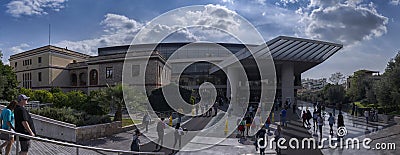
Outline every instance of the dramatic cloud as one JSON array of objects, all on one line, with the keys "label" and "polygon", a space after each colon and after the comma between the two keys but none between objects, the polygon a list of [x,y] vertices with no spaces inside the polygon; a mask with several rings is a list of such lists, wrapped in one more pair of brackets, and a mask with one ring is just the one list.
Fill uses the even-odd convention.
[{"label": "dramatic cloud", "polygon": [[379,37],[386,33],[387,31],[388,18],[377,12],[373,3],[363,5],[362,0],[348,0],[343,3],[339,2],[339,0],[311,0],[309,5],[305,8],[300,8],[297,12],[302,15],[301,21],[304,25],[304,32],[308,38],[309,37],[316,39],[320,39],[343,43],[346,45],[350,45],[361,41]]},{"label": "dramatic cloud", "polygon": [[23,15],[30,16],[35,15],[39,15],[48,14],[47,10],[58,11],[66,6],[63,5],[67,0],[13,0],[6,5],[7,8],[6,12],[10,14],[15,17],[19,17]]}]

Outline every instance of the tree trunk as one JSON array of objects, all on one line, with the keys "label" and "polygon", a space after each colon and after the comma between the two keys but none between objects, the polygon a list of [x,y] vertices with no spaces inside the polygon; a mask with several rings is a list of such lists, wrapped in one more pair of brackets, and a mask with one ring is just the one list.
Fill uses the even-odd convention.
[{"label": "tree trunk", "polygon": [[119,104],[117,107],[114,117],[114,121],[122,121],[122,106]]}]

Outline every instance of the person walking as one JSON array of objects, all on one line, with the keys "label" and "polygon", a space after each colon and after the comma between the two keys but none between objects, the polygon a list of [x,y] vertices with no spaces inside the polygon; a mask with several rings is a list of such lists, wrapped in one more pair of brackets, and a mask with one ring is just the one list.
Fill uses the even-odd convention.
[{"label": "person walking", "polygon": [[164,121],[164,118],[161,118],[159,122],[158,122],[156,127],[157,129],[158,136],[158,140],[156,146],[156,151],[159,145],[159,149],[157,150],[161,150],[161,149],[163,145],[164,129],[165,131],[166,125]]},{"label": "person walking", "polygon": [[[337,123],[337,128],[339,129],[341,127],[345,127],[344,120],[344,118],[341,112],[339,112]],[[339,139],[344,138],[342,136],[338,136]]]},{"label": "person walking", "polygon": [[175,137],[174,140],[173,148],[175,148],[176,144],[179,143],[179,150],[181,147],[181,139],[182,135],[184,135],[183,129],[181,128],[180,123],[177,123],[175,127],[174,136]]},{"label": "person walking", "polygon": [[215,112],[213,116],[215,116],[213,117],[217,116],[218,110],[218,102],[216,102],[213,106],[214,112]]},{"label": "person walking", "polygon": [[246,124],[246,135],[249,136],[249,133],[250,127],[252,123],[252,116],[251,118],[250,114],[247,114],[246,118],[245,116]]},{"label": "person walking", "polygon": [[281,154],[281,150],[278,146],[278,141],[281,137],[282,130],[281,132],[282,128],[281,130],[281,125],[278,125],[277,128],[274,133],[274,140],[276,145],[274,146],[276,146],[276,150],[277,154]]},{"label": "person walking", "polygon": [[252,131],[255,131],[258,127],[262,127],[261,124],[261,119],[259,115],[256,115],[253,119],[253,123],[251,127],[252,127]]},{"label": "person walking", "polygon": [[131,149],[131,151],[139,152],[140,150],[140,141],[139,136],[141,136],[141,134],[139,130],[140,129],[136,129],[132,138]]},{"label": "person walking", "polygon": [[145,126],[145,131],[148,132],[148,127],[151,121],[151,119],[148,113],[146,112],[144,116],[142,121]]},{"label": "person walking", "polygon": [[313,118],[311,113],[309,109],[305,110],[308,112],[306,112],[307,116],[307,123],[310,128],[311,126],[310,120]]},{"label": "person walking", "polygon": [[355,103],[353,103],[352,106],[352,111],[351,115],[354,115],[355,113]]},{"label": "person walking", "polygon": [[318,116],[317,123],[318,121],[318,127],[320,136],[320,140],[322,140],[322,135],[323,137],[322,132],[323,127],[324,123],[324,120],[321,115],[320,113]]},{"label": "person walking", "polygon": [[307,124],[307,120],[306,122],[307,118],[307,114],[306,111],[303,111],[302,116],[302,122],[304,127],[307,128],[309,124]]},{"label": "person walking", "polygon": [[294,111],[291,111],[295,114],[296,113],[297,103],[295,101],[292,106],[292,110]]},{"label": "person walking", "polygon": [[333,115],[332,114],[332,113],[328,114],[331,116],[328,118],[329,125],[330,127],[330,134],[332,137],[334,132],[333,131],[333,126],[335,123],[335,119]]},{"label": "person walking", "polygon": [[[1,128],[4,130],[8,130],[9,131],[14,130],[15,132],[14,123],[14,114],[13,112],[17,104],[17,102],[15,101],[11,101],[6,108],[3,109],[0,116],[2,121],[1,126],[2,124]],[[14,135],[9,134],[5,133],[1,133],[1,139],[6,141],[1,145],[0,146],[0,154],[2,154],[2,151],[4,147],[6,147],[5,154],[8,155],[10,154],[12,145],[14,142]]]},{"label": "person walking", "polygon": [[285,126],[287,126],[286,119],[287,112],[285,108],[281,110],[280,118],[281,116],[280,120],[281,118],[281,123],[282,127]]},{"label": "person walking", "polygon": [[364,117],[365,115],[367,126],[369,122],[369,111],[367,110],[364,111]]},{"label": "person walking", "polygon": [[[257,131],[256,136],[255,147],[256,145],[256,152],[258,148],[258,145],[263,146],[264,146],[266,141],[269,141],[265,138],[267,138],[266,136],[266,132],[265,127],[264,125],[260,130]],[[260,155],[264,155],[265,153],[265,151],[266,147],[260,147]],[[259,142],[258,139],[261,139]]]},{"label": "person walking", "polygon": [[270,127],[271,121],[270,116],[269,116],[266,121],[265,126],[267,130],[268,133],[270,133]]},{"label": "person walking", "polygon": [[314,130],[315,133],[317,130],[318,125],[317,127],[317,125],[318,113],[316,109],[314,109],[313,116]]},{"label": "person walking", "polygon": [[[23,94],[20,94],[17,98],[18,103],[16,106],[14,110],[15,118],[15,131],[19,133],[26,134],[31,136],[35,136],[36,134],[34,124],[30,114],[29,113],[25,108],[25,106],[28,102],[29,97]],[[27,155],[31,146],[30,139],[20,137],[19,142],[20,140],[20,145],[21,149],[19,154],[22,155]]]}]

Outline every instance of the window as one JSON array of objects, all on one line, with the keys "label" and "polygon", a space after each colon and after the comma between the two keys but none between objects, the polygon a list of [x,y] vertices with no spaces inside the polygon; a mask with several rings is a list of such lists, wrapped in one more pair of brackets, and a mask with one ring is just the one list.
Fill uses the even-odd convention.
[{"label": "window", "polygon": [[15,62],[15,68],[17,68],[17,62]]},{"label": "window", "polygon": [[84,73],[80,73],[79,76],[79,85],[81,86],[85,86],[86,84],[86,74]]},{"label": "window", "polygon": [[71,82],[72,86],[77,86],[77,75],[76,74],[72,74],[71,77]]},{"label": "window", "polygon": [[32,59],[29,59],[29,65],[32,65]]},{"label": "window", "polygon": [[138,76],[140,73],[140,65],[132,65],[132,77]]},{"label": "window", "polygon": [[42,81],[42,73],[40,72],[38,72],[38,80],[39,82]]},{"label": "window", "polygon": [[38,63],[42,63],[42,57],[38,57]]},{"label": "window", "polygon": [[32,86],[31,78],[32,79],[31,73],[23,73],[22,76],[23,74],[23,79],[22,83],[24,88],[31,88]]},{"label": "window", "polygon": [[106,78],[112,78],[113,76],[113,68],[111,67],[106,67]]},{"label": "window", "polygon": [[98,74],[97,70],[94,69],[90,71],[90,85],[97,85],[98,83]]}]

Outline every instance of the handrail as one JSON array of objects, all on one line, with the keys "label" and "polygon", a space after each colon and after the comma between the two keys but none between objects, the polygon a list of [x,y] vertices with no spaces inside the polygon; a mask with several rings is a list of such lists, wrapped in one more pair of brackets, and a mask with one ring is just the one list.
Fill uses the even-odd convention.
[{"label": "handrail", "polygon": [[[44,142],[61,145],[69,147],[74,147],[78,149],[78,148],[96,151],[101,151],[115,153],[121,154],[119,153],[139,154],[143,154],[158,155],[163,155],[166,153],[162,152],[141,152],[131,151],[119,150],[102,148],[94,147],[87,146],[70,143],[53,140],[43,138],[39,137],[36,137],[28,135],[10,131],[8,130],[0,129],[0,133],[4,133],[11,134],[16,136],[16,142],[18,142],[18,137],[22,137],[25,138],[39,141]],[[18,155],[18,149],[16,152],[17,152]],[[77,153],[78,155],[78,150]]]}]

